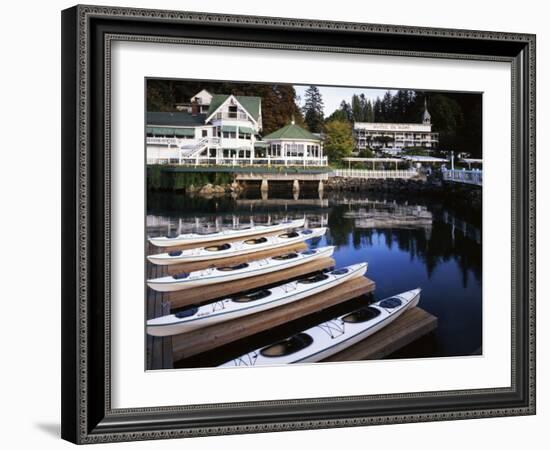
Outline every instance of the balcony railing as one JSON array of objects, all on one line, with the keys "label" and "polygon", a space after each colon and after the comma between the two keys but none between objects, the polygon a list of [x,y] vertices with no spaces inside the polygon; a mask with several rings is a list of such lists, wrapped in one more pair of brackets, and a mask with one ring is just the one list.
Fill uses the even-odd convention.
[{"label": "balcony railing", "polygon": [[162,145],[170,145],[179,146],[183,143],[192,141],[192,139],[188,139],[161,137],[147,137],[146,142],[150,145],[155,145],[153,144]]},{"label": "balcony railing", "polygon": [[248,120],[248,117],[246,113],[238,112],[219,112],[215,114],[214,119],[219,120],[225,119],[242,120]]}]

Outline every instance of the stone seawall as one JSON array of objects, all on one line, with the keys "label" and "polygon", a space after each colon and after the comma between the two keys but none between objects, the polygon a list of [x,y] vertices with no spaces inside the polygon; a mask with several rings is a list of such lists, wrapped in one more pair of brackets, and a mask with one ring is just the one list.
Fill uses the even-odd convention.
[{"label": "stone seawall", "polygon": [[411,195],[435,198],[439,200],[474,209],[481,210],[482,202],[482,191],[481,187],[477,186],[446,182],[434,177],[426,180],[412,179],[368,179],[335,177],[331,177],[324,183],[324,188],[326,192],[333,191],[343,191],[369,193],[390,193],[394,195],[407,197]]}]

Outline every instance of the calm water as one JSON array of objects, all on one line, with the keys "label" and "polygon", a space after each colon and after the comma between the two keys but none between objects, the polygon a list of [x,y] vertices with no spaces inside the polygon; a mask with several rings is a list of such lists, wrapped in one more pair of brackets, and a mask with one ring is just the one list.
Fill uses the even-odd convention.
[{"label": "calm water", "polygon": [[149,194],[147,225],[149,235],[164,235],[170,230],[183,232],[190,230],[245,226],[252,220],[256,223],[306,217],[310,226],[326,225],[329,229],[325,237],[309,243],[310,247],[333,245],[337,246],[334,256],[337,267],[365,261],[369,263],[367,276],[376,282],[376,289],[373,294],[347,302],[314,315],[268,331],[247,339],[181,362],[180,367],[211,366],[359,307],[365,303],[418,287],[422,288],[420,306],[439,319],[437,330],[396,353],[390,357],[424,357],[469,355],[482,353],[482,306],[481,283],[482,263],[480,218],[469,212],[459,212],[427,200],[330,193],[321,199],[317,194],[301,194],[299,199],[281,193],[275,198],[261,199],[258,191],[256,199],[253,192],[239,198],[226,197],[209,199],[173,194]]}]

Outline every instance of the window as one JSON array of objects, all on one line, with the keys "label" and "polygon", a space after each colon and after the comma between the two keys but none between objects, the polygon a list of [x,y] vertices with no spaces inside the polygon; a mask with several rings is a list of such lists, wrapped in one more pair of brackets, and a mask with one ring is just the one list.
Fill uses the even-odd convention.
[{"label": "window", "polygon": [[305,145],[301,144],[291,143],[293,144],[285,144],[285,149],[288,157],[289,156],[294,157],[298,156],[302,156],[304,151],[304,146]]},{"label": "window", "polygon": [[208,135],[208,130],[202,130],[202,137],[207,137]]},{"label": "window", "polygon": [[235,105],[230,105],[228,108],[228,117],[231,118],[237,118],[237,106]]}]

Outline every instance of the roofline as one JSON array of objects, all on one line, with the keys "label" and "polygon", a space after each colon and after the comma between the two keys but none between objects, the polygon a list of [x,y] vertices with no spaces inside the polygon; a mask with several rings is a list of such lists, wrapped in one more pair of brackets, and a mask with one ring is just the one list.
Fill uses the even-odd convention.
[{"label": "roofline", "polygon": [[296,138],[286,138],[282,137],[276,138],[265,138],[264,136],[263,140],[271,141],[282,140],[304,141],[318,142],[322,142],[322,139],[316,139]]},{"label": "roofline", "polygon": [[211,92],[204,88],[202,89],[190,98],[196,97],[199,94],[204,91],[205,92],[212,96],[215,94],[209,93]]},{"label": "roofline", "polygon": [[[233,98],[237,103],[246,113],[251,120],[258,126],[258,122],[254,119],[250,113],[237,99],[233,94],[229,94],[229,95],[226,100],[225,100],[220,104],[218,108],[216,108],[211,115],[205,118],[205,123],[209,121],[216,112],[231,98]],[[260,98],[260,107],[261,109],[261,97],[257,97]],[[260,109],[260,114],[261,114],[261,110]]]}]

